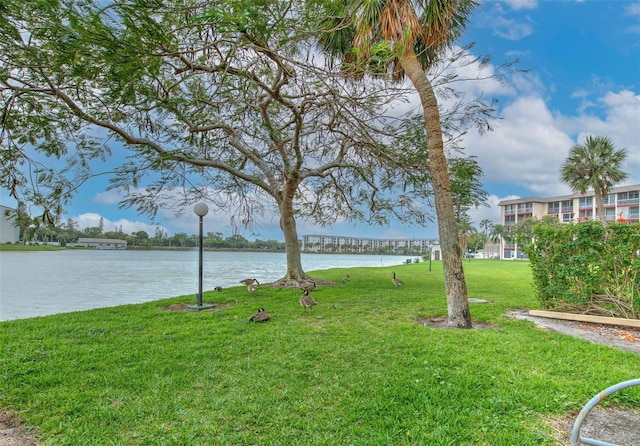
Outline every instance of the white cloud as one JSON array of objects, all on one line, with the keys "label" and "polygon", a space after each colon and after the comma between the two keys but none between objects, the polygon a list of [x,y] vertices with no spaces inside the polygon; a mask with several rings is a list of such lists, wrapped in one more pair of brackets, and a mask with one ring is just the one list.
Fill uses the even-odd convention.
[{"label": "white cloud", "polygon": [[100,204],[110,205],[114,204],[118,204],[123,198],[123,192],[118,190],[111,190],[98,193],[93,197],[93,201]]},{"label": "white cloud", "polygon": [[552,115],[541,98],[534,96],[528,96],[516,100],[504,108],[500,121],[495,124],[494,131],[482,136],[470,134],[465,143],[468,155],[476,155],[485,175],[483,182],[510,182],[541,194],[565,193],[564,189],[560,190],[558,185],[559,167],[573,143],[570,137],[559,129]]},{"label": "white cloud", "polygon": [[[533,9],[537,7],[537,1],[529,0],[509,0],[511,1],[493,2],[483,2],[481,12],[476,18],[477,22],[476,25],[482,27],[492,30],[493,34],[508,40],[519,40],[533,34],[535,30],[534,25],[528,17],[524,19],[517,20],[511,19],[505,17],[505,9],[502,5],[506,5],[512,10],[516,10]],[[486,6],[491,6],[491,8],[483,8]]]},{"label": "white cloud", "polygon": [[596,111],[602,110],[603,117],[593,114],[582,113],[576,116],[564,116],[558,117],[557,121],[560,129],[570,134],[577,134],[575,143],[582,143],[587,135],[610,137],[617,149],[625,149],[627,153],[626,162],[622,169],[630,176],[624,184],[635,184],[640,183],[640,96],[629,90],[623,90],[619,92],[608,92],[593,104],[599,107]]},{"label": "white cloud", "polygon": [[630,175],[625,184],[640,183],[640,97],[627,89],[619,92],[609,92],[595,102],[599,115],[582,113],[572,116],[553,113],[541,97],[533,95],[518,98],[504,107],[501,113],[501,119],[494,127],[494,131],[482,136],[469,134],[465,142],[468,154],[477,156],[485,175],[482,181],[493,183],[513,183],[540,195],[559,195],[569,193],[569,189],[559,180],[559,170],[571,147],[589,135],[601,135],[610,137],[617,148],[626,148],[627,160],[623,169]]},{"label": "white cloud", "polygon": [[625,11],[626,15],[631,16],[640,16],[640,3],[636,2],[630,2]]},{"label": "white cloud", "polygon": [[[132,221],[125,219],[121,219],[114,221],[108,219],[97,213],[86,213],[73,217],[69,217],[77,224],[77,228],[81,230],[90,227],[99,227],[102,219],[103,227],[104,232],[116,231],[122,228],[122,232],[126,234],[130,234],[141,231],[147,232],[150,236],[154,236],[155,232],[157,226],[149,224],[145,222],[137,221]],[[160,226],[163,230],[167,231],[167,228]]]},{"label": "white cloud", "polygon": [[515,10],[526,9],[535,9],[538,5],[538,0],[502,0],[503,3],[507,4],[510,8]]}]

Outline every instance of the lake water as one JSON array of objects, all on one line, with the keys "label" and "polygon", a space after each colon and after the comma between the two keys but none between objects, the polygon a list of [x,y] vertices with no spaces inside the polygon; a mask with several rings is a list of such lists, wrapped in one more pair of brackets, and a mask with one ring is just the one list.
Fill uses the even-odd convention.
[{"label": "lake water", "polygon": [[[191,294],[195,301],[198,290],[198,251],[127,251],[105,250],[63,250],[59,251],[0,251],[0,321],[144,302]],[[256,278],[263,284],[282,278],[286,271],[286,255],[282,253],[228,252],[211,252],[205,251],[203,255],[203,291],[210,290],[217,286],[227,287],[240,286],[239,280],[249,277]],[[302,262],[305,272],[333,268],[363,266],[384,266],[400,264],[406,259],[402,256],[302,254]]]}]

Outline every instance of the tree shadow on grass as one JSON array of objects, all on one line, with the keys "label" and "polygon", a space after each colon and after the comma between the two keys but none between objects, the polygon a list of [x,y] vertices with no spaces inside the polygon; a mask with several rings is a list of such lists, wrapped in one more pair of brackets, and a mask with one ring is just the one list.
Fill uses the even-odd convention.
[{"label": "tree shadow on grass", "polygon": [[163,308],[166,311],[175,311],[192,312],[196,313],[201,312],[210,312],[225,308],[229,308],[234,305],[230,303],[213,303],[207,302],[206,305],[212,305],[211,307],[203,308],[202,309],[192,308],[195,305],[192,303],[180,303],[168,305]]}]

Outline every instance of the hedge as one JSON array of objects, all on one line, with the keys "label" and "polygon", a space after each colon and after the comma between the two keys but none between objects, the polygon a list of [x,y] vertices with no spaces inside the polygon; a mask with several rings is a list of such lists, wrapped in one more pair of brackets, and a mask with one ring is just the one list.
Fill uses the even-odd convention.
[{"label": "hedge", "polygon": [[640,223],[602,223],[593,221],[559,226],[538,222],[534,225],[532,242],[523,249],[529,256],[535,285],[540,301],[544,309],[629,318],[640,318]]}]

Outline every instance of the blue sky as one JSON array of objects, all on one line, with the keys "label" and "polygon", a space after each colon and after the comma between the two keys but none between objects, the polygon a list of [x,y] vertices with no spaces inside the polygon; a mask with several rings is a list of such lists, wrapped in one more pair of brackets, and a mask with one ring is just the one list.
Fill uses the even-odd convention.
[{"label": "blue sky", "polygon": [[[640,2],[619,0],[561,1],[510,0],[506,1],[481,1],[460,44],[475,42],[474,55],[490,55],[493,63],[486,68],[488,74],[503,62],[520,59],[520,67],[529,71],[514,74],[508,87],[491,80],[461,86],[469,98],[479,94],[499,98],[498,113],[500,120],[495,123],[493,131],[483,135],[468,133],[463,144],[467,154],[475,156],[484,171],[483,184],[490,195],[489,206],[472,210],[471,216],[476,225],[485,218],[499,224],[499,201],[505,198],[560,195],[572,192],[559,180],[559,167],[574,144],[583,142],[586,135],[609,136],[617,147],[627,149],[627,161],[623,169],[630,177],[624,184],[640,184]],[[64,217],[74,219],[80,227],[97,226],[100,218],[104,218],[106,231],[122,226],[125,232],[144,230],[153,235],[157,225],[173,234],[177,232],[197,233],[197,219],[190,208],[176,216],[173,210],[161,211],[155,224],[132,209],[118,209],[120,198],[116,192],[105,192],[106,178],[98,178],[84,185]],[[314,227],[299,220],[298,234],[329,234],[393,238],[438,238],[435,222],[427,227],[393,225],[386,227],[370,227],[346,222],[330,227]],[[251,241],[256,238],[283,240],[276,216],[259,222],[255,228],[242,234]],[[232,234],[228,216],[211,210],[204,220],[205,232],[221,232],[226,236]],[[15,206],[5,190],[0,192],[0,204]]]}]

